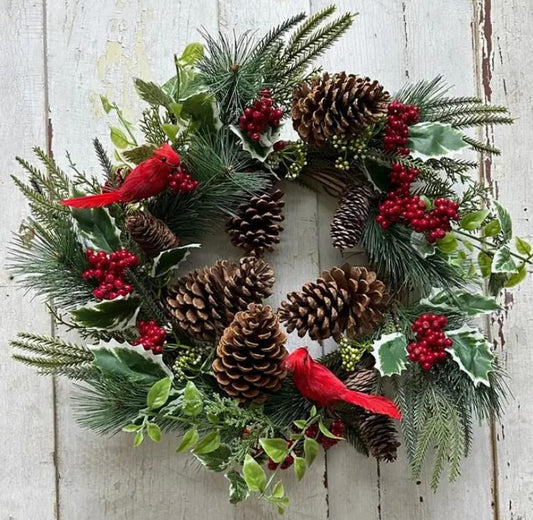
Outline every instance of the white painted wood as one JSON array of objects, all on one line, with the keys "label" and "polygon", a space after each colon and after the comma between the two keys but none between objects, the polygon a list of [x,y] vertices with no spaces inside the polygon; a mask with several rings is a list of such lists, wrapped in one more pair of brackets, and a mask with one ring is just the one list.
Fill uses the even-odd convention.
[{"label": "white painted wood", "polygon": [[[533,6],[529,2],[512,1],[502,2],[478,1],[479,68],[481,94],[495,103],[507,105],[516,119],[512,127],[495,127],[488,137],[504,151],[501,156],[485,162],[484,173],[485,179],[493,184],[497,197],[511,212],[514,223],[514,233],[530,242],[533,238],[533,228],[531,223],[533,194],[528,168],[530,143],[533,137],[533,96],[529,87],[533,78],[533,57],[529,40],[530,28],[533,21]],[[531,400],[531,368],[533,361],[531,342],[533,331],[533,286],[530,267],[528,281],[506,293],[504,300],[506,310],[492,322],[494,345],[510,375],[509,383],[514,396],[510,401],[502,421],[495,428],[498,485],[497,496],[498,518],[504,520],[528,520],[533,517],[533,458],[531,446],[531,430],[533,423],[533,404]]]},{"label": "white painted wood", "polygon": [[55,518],[56,489],[54,459],[54,421],[53,380],[35,377],[34,371],[12,360],[7,342],[20,330],[49,333],[51,321],[39,302],[28,303],[28,296],[24,297],[24,291],[17,289],[11,275],[6,268],[6,245],[12,238],[12,231],[18,229],[20,222],[28,213],[27,206],[10,179],[9,174],[23,174],[15,159],[15,154],[31,158],[33,145],[38,144],[46,149],[46,126],[43,24],[43,7],[40,1],[15,0],[3,2],[0,11],[0,32],[2,36],[0,47],[0,112],[2,172],[0,179],[0,190],[2,194],[2,225],[0,229],[0,340],[0,413],[3,419],[0,478],[0,519]]}]

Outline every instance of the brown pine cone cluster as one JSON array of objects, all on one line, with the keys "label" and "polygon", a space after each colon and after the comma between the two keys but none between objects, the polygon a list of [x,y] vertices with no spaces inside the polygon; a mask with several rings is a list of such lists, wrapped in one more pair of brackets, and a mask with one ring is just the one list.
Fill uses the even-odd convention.
[{"label": "brown pine cone cluster", "polygon": [[356,185],[349,188],[342,197],[333,218],[330,229],[330,235],[334,246],[342,251],[348,249],[355,247],[359,242],[362,236],[369,215],[370,205],[375,193],[373,188],[366,183],[365,185]]},{"label": "brown pine cone cluster", "polygon": [[244,257],[238,262],[230,262],[226,260],[220,260],[214,265],[197,270],[177,280],[169,290],[165,300],[165,304],[170,314],[174,317],[175,323],[184,333],[194,339],[204,341],[213,341],[222,334],[237,312],[246,308],[249,303],[259,303],[272,294],[272,288],[274,284],[274,273],[270,265],[261,259],[253,257]]},{"label": "brown pine cone cluster", "polygon": [[307,282],[300,292],[292,292],[287,295],[287,300],[283,301],[279,310],[280,321],[286,325],[288,333],[296,329],[301,338],[307,333],[312,340],[326,339],[332,337],[338,342],[344,332],[350,339],[372,331],[383,319],[383,314],[389,299],[384,283],[377,279],[376,273],[365,268],[345,264],[341,267],[337,267],[323,272],[316,282]]},{"label": "brown pine cone cluster", "polygon": [[255,196],[240,205],[236,216],[228,221],[226,229],[234,245],[244,250],[247,255],[263,256],[266,251],[272,251],[274,246],[280,242],[280,233],[284,230],[280,223],[285,219],[282,213],[285,203],[282,199],[284,193],[279,189],[271,193],[266,193],[260,196]]},{"label": "brown pine cone cluster", "polygon": [[220,387],[230,396],[244,402],[252,401],[259,402],[264,402],[270,393],[276,392],[281,386],[286,373],[282,366],[282,362],[287,354],[285,347],[286,335],[280,328],[278,319],[271,307],[259,304],[250,304],[246,310],[238,312],[231,323],[225,330],[217,346],[216,357],[212,365],[214,375]]},{"label": "brown pine cone cluster", "polygon": [[303,141],[317,147],[322,147],[327,139],[335,135],[356,135],[365,127],[375,123],[386,114],[390,96],[379,83],[368,78],[351,75],[342,72],[331,76],[327,73],[310,83],[304,81],[297,86],[293,93],[292,116],[293,126]]},{"label": "brown pine cone cluster", "polygon": [[174,248],[179,246],[180,240],[170,229],[164,222],[149,213],[141,211],[137,211],[128,215],[125,221],[126,226],[131,236],[147,257],[151,258],[155,257],[163,251]]},{"label": "brown pine cone cluster", "polygon": [[[397,449],[400,445],[397,435],[393,420],[384,415],[378,414],[374,414],[360,408],[355,408],[349,417],[344,417],[343,420],[348,423],[353,422],[362,440],[366,446],[370,455],[381,461],[391,462],[395,460],[397,456]],[[352,390],[368,393],[372,393],[375,389],[377,381],[377,372],[372,369],[363,369],[353,373],[344,380],[346,386]]]}]

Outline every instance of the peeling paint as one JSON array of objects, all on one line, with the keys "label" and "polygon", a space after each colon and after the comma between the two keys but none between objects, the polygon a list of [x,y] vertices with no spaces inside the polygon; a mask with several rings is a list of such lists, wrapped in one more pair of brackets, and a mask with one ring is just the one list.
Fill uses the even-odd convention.
[{"label": "peeling paint", "polygon": [[482,12],[482,30],[483,36],[482,59],[482,83],[485,97],[487,101],[491,102],[492,89],[491,85],[492,75],[492,55],[493,51],[492,34],[491,5],[491,0],[484,0]]}]

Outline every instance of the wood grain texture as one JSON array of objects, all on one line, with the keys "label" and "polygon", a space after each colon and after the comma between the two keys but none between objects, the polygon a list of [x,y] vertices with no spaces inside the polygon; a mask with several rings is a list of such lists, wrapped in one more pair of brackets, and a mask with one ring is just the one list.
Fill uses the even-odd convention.
[{"label": "wood grain texture", "polygon": [[35,371],[12,361],[7,343],[19,330],[50,333],[51,320],[40,302],[29,303],[22,290],[16,288],[11,275],[6,269],[7,253],[5,246],[12,238],[11,232],[17,229],[28,210],[23,198],[9,178],[9,174],[23,175],[21,167],[15,162],[14,155],[31,157],[33,144],[46,148],[46,107],[43,26],[43,7],[40,1],[11,1],[2,3],[0,11],[0,32],[2,36],[0,47],[0,122],[1,129],[0,150],[3,160],[0,188],[2,195],[2,225],[0,229],[0,242],[2,246],[0,253],[0,410],[3,420],[0,479],[0,519],[24,520],[30,518],[55,518],[56,486],[54,459],[54,416],[53,381],[49,378],[35,377]]}]

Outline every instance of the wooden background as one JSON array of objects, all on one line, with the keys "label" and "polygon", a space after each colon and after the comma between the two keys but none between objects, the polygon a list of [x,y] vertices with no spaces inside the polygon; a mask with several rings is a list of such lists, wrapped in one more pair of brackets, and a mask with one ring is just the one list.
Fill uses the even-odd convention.
[{"label": "wooden background", "polygon": [[[253,502],[237,507],[228,504],[225,478],[197,469],[188,457],[174,455],[175,438],[133,450],[130,436],[101,439],[77,427],[68,400],[73,387],[63,381],[35,377],[32,371],[10,360],[7,340],[20,329],[50,332],[53,326],[42,305],[25,297],[5,270],[5,245],[28,209],[8,177],[17,171],[14,155],[30,158],[33,144],[50,149],[63,165],[67,149],[81,168],[95,172],[97,165],[90,141],[96,135],[107,144],[107,119],[99,105],[99,93],[125,107],[128,117],[139,115],[140,104],[132,88],[131,76],[162,81],[172,74],[172,54],[197,37],[198,26],[210,31],[264,29],[299,11],[315,12],[330,2],[321,0],[0,0],[0,147],[1,167],[0,286],[0,408],[3,426],[0,453],[0,520],[45,520],[250,519],[278,517],[271,510]],[[503,147],[503,157],[484,161],[480,174],[494,186],[501,200],[511,209],[518,235],[531,239],[530,206],[532,194],[528,153],[533,139],[533,52],[531,46],[532,0],[345,0],[336,2],[340,9],[361,12],[349,34],[323,59],[325,69],[355,72],[375,77],[393,91],[407,81],[444,74],[458,95],[477,94],[495,103],[507,104],[518,118],[514,127],[489,131],[484,137]],[[292,502],[289,519],[374,520],[500,519],[533,520],[533,461],[531,375],[533,356],[527,342],[533,331],[533,285],[530,281],[505,297],[506,309],[490,325],[495,345],[512,377],[513,400],[502,423],[478,430],[474,449],[457,484],[444,484],[435,496],[425,482],[411,482],[403,456],[393,465],[375,463],[342,446],[334,449],[315,464],[302,485],[288,484]],[[271,256],[278,279],[278,298],[338,260],[327,238],[332,201],[289,188],[286,232],[277,254]],[[202,261],[216,258],[214,245],[202,251]],[[232,255],[226,240],[218,245]]]}]

